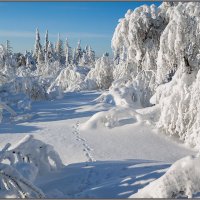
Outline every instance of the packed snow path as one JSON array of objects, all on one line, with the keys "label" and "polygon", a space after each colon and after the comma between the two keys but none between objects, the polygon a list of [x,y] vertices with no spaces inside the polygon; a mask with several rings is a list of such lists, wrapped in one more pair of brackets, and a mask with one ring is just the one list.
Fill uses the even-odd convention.
[{"label": "packed snow path", "polygon": [[69,93],[65,95],[64,99],[60,100],[37,102],[33,103],[32,109],[30,113],[34,116],[26,122],[12,123],[4,123],[0,125],[0,144],[1,148],[8,142],[15,144],[17,142],[27,134],[33,134],[36,138],[41,140],[54,146],[55,150],[59,153],[66,166],[61,172],[53,173],[46,177],[42,177],[35,182],[43,190],[47,197],[79,197],[126,198],[133,194],[153,180],[160,177],[173,162],[187,155],[195,154],[195,152],[163,135],[145,123],[141,122],[126,123],[122,126],[111,129],[105,128],[100,128],[92,130],[80,130],[79,125],[84,122],[97,112],[104,110],[108,110],[111,106],[101,103],[96,105],[93,100],[99,96],[101,92],[81,92],[79,93]]}]

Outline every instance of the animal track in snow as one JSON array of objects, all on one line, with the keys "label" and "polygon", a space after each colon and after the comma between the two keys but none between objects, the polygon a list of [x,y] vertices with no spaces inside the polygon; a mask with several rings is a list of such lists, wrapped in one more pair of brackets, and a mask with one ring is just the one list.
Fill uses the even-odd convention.
[{"label": "animal track in snow", "polygon": [[72,132],[76,137],[76,139],[77,141],[82,143],[84,155],[85,155],[89,163],[90,162],[94,162],[95,160],[91,154],[90,152],[94,149],[90,148],[85,139],[80,136],[79,127],[79,121],[77,121],[75,125],[72,126],[73,132]]}]

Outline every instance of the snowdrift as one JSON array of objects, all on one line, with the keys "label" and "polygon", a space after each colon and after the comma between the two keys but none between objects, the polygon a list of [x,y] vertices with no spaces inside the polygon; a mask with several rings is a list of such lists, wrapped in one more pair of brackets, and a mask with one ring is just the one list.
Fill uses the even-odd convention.
[{"label": "snowdrift", "polygon": [[158,179],[152,182],[148,185],[142,189],[141,189],[135,194],[129,197],[132,198],[183,198],[187,197],[188,198],[192,198],[196,193],[200,192],[200,175],[199,177],[200,171],[199,167],[200,165],[200,157],[189,156],[184,158],[183,158],[174,163],[164,175]]},{"label": "snowdrift", "polygon": [[142,118],[142,116],[134,110],[128,107],[121,107],[123,108],[118,107],[120,108],[115,108],[108,110],[110,111],[105,111],[99,112],[94,115],[86,122],[82,124],[80,128],[83,130],[101,128],[99,127],[104,127],[113,128],[119,126],[120,126],[131,123],[141,122]]}]

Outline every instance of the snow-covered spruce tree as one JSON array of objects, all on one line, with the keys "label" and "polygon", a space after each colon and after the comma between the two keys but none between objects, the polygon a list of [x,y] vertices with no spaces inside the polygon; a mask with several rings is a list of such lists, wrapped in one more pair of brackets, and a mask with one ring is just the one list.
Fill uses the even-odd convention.
[{"label": "snow-covered spruce tree", "polygon": [[57,60],[62,64],[64,63],[63,58],[64,60],[64,55],[63,42],[60,38],[60,34],[58,32],[58,38],[56,43],[55,50],[57,56]]},{"label": "snow-covered spruce tree", "polygon": [[44,53],[43,53],[42,49],[39,49],[38,54],[37,61],[38,65],[43,65],[45,61]]},{"label": "snow-covered spruce tree", "polygon": [[79,65],[80,64],[83,53],[81,47],[81,41],[79,40],[77,44],[77,46],[74,53],[74,64]]},{"label": "snow-covered spruce tree", "polygon": [[13,53],[12,52],[12,47],[11,47],[9,42],[7,40],[6,45],[7,46],[1,45],[0,46],[0,70],[3,76],[4,75],[6,77],[7,81],[10,81],[14,79],[15,78],[16,68],[15,68],[17,64],[16,61],[16,59]]},{"label": "snow-covered spruce tree", "polygon": [[83,50],[82,59],[81,57],[80,64],[82,66],[89,66],[90,65],[89,58],[85,50]]},{"label": "snow-covered spruce tree", "polygon": [[31,70],[35,70],[36,69],[36,65],[35,60],[32,53],[30,52],[28,52],[26,51],[24,56],[26,60],[26,67],[30,68]]},{"label": "snow-covered spruce tree", "polygon": [[50,63],[54,62],[56,58],[55,57],[55,53],[53,45],[49,40],[48,45],[46,56],[46,62],[48,59],[48,64],[50,61]]},{"label": "snow-covered spruce tree", "polygon": [[17,53],[15,54],[16,62],[16,67],[26,66],[26,52],[24,56],[22,53]]},{"label": "snow-covered spruce tree", "polygon": [[44,53],[47,53],[49,42],[48,34],[48,30],[46,30],[45,37],[44,49]]},{"label": "snow-covered spruce tree", "polygon": [[2,55],[2,59],[4,64],[3,63],[4,67],[6,66],[7,67],[11,66],[9,67],[15,67],[16,65],[16,59],[14,54],[13,53],[11,45],[9,40],[6,40],[6,42],[5,46],[2,46],[2,52],[1,50]]},{"label": "snow-covered spruce tree", "polygon": [[34,50],[34,57],[37,63],[40,63],[44,61],[44,57],[41,43],[40,42],[40,36],[38,28],[36,30],[36,36]]},{"label": "snow-covered spruce tree", "polygon": [[106,52],[103,56],[96,61],[95,68],[92,68],[88,74],[85,81],[89,89],[108,89],[110,86],[113,80],[113,76],[112,71],[113,71],[113,67],[110,61],[109,54],[107,53]]},{"label": "snow-covered spruce tree", "polygon": [[68,38],[66,38],[65,47],[65,62],[66,66],[70,64],[72,64],[72,59],[73,61],[72,56],[72,51],[71,47],[70,47],[68,42]]},{"label": "snow-covered spruce tree", "polygon": [[11,55],[12,53],[12,48],[10,44],[10,41],[8,40],[6,40],[6,46],[5,47],[7,56]]},{"label": "snow-covered spruce tree", "polygon": [[90,46],[86,45],[84,51],[88,56],[89,54],[89,47]]},{"label": "snow-covered spruce tree", "polygon": [[95,51],[92,50],[91,46],[89,46],[86,52],[87,56],[89,61],[88,61],[90,66],[93,67],[94,67],[95,63]]},{"label": "snow-covered spruce tree", "polygon": [[76,58],[76,49],[74,47],[72,54],[72,63],[73,65],[77,65]]}]

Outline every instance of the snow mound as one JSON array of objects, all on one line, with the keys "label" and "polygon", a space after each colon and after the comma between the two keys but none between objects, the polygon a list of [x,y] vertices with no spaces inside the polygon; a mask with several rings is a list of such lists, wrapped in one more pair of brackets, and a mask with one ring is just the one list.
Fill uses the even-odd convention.
[{"label": "snow mound", "polygon": [[136,106],[134,107],[138,106],[139,107],[140,105],[138,101],[138,95],[136,89],[131,85],[124,86],[118,87],[118,85],[117,84],[113,84],[111,88],[110,88],[108,92],[104,92],[101,96],[96,99],[96,102],[108,103],[112,104],[116,106]]},{"label": "snow mound", "polygon": [[127,124],[139,122],[142,120],[142,116],[134,110],[132,108],[126,107],[116,107],[118,108],[113,108],[108,111],[105,111],[99,112],[95,114],[87,121],[83,124],[82,124],[80,128],[83,130],[90,129],[95,129],[99,127],[104,127],[113,128],[119,126],[121,126]]},{"label": "snow mound", "polygon": [[164,175],[158,179],[152,182],[148,185],[142,189],[141,189],[135,194],[129,197],[134,198],[181,198],[185,197],[192,198],[193,195],[199,192],[200,192],[200,175],[199,177],[200,171],[200,157],[189,156],[184,158],[183,158],[174,163]]}]

